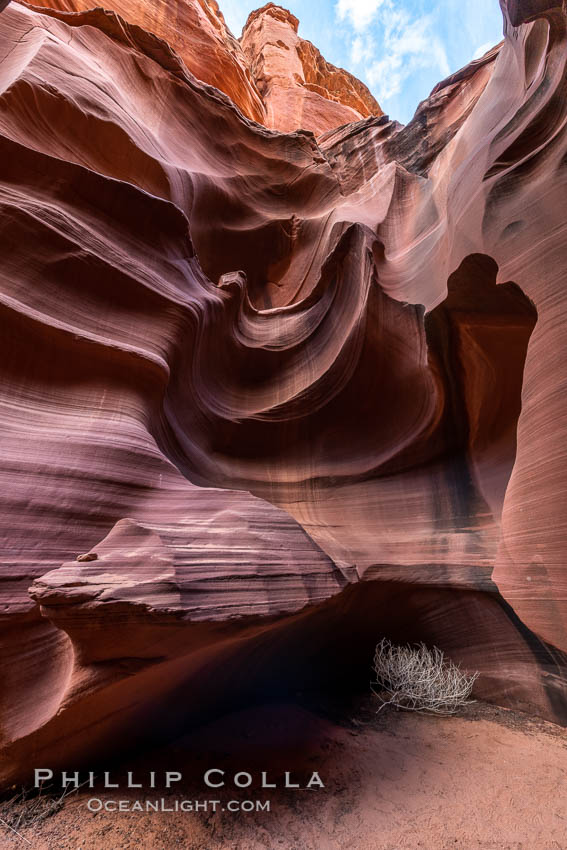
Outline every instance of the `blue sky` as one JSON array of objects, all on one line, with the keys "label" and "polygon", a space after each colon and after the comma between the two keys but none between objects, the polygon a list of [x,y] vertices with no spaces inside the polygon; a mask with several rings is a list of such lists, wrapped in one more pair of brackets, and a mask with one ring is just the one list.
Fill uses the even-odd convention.
[{"label": "blue sky", "polygon": [[[345,0],[289,0],[280,4],[292,11],[300,20],[299,35],[315,43],[327,60],[350,71],[367,84],[389,117],[408,123],[418,104],[441,79],[465,65],[473,58],[482,54],[502,39],[502,17],[498,0]],[[263,4],[263,0],[218,0],[230,29],[238,37],[249,12]]]}]

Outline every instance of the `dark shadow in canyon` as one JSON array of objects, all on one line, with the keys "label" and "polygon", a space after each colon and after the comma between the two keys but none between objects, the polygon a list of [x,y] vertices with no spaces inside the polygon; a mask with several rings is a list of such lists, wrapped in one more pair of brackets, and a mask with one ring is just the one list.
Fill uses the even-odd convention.
[{"label": "dark shadow in canyon", "polygon": [[482,516],[484,500],[495,520],[499,521],[505,494],[516,456],[516,429],[521,410],[523,374],[529,340],[537,320],[537,311],[530,300],[514,282],[497,284],[498,264],[485,254],[473,254],[466,257],[448,280],[447,298],[425,317],[425,325],[433,369],[438,369],[446,389],[446,413],[442,424],[450,487],[461,501],[457,514],[471,517]]},{"label": "dark shadow in canyon", "polygon": [[[28,782],[34,766],[65,770],[126,771],[133,760],[147,766],[146,754],[227,716],[261,707],[266,718],[272,704],[277,715],[282,704],[290,706],[291,729],[276,723],[273,742],[266,730],[260,738],[268,768],[271,748],[281,749],[281,734],[286,747],[308,754],[313,738],[319,740],[320,730],[313,717],[348,717],[352,707],[369,691],[375,642],[384,635],[396,643],[420,641],[440,647],[465,668],[482,672],[475,694],[483,700],[550,717],[567,726],[567,693],[566,662],[525,629],[494,590],[494,594],[443,587],[417,587],[401,582],[373,582],[354,584],[322,604],[307,608],[295,615],[258,621],[255,632],[252,624],[225,623],[212,629],[210,624],[169,623],[194,639],[195,651],[173,660],[148,659],[132,668],[135,659],[115,659],[116,672],[132,667],[130,681],[116,682],[108,666],[109,687],[73,710],[83,714],[81,723],[71,723],[65,712],[49,724],[60,741],[56,756],[51,744],[47,754],[35,746],[33,734],[26,742],[25,759],[17,752],[18,764],[26,766],[19,778]],[[84,717],[111,716],[115,688],[131,688],[132,700],[109,731],[95,722],[85,725]],[[226,740],[223,764],[247,768],[242,762],[242,742]],[[312,717],[305,729],[297,719],[305,709]],[[216,632],[223,639],[217,648],[205,642]],[[180,769],[181,765],[169,762],[167,769]]]}]

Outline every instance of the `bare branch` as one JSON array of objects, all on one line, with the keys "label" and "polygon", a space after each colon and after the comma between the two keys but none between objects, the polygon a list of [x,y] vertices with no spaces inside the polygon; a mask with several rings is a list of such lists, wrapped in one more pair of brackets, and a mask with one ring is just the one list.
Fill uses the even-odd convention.
[{"label": "bare branch", "polygon": [[398,646],[384,638],[377,644],[374,659],[374,670],[377,678],[371,685],[372,691],[382,703],[379,710],[390,704],[401,709],[440,715],[451,715],[456,713],[459,708],[471,701],[469,698],[479,673],[466,674],[437,647],[429,648],[424,644]]}]

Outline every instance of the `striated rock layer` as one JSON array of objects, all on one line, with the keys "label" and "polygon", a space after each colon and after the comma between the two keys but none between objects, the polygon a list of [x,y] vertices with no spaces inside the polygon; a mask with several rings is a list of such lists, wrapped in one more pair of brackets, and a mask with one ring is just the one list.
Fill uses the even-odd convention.
[{"label": "striated rock layer", "polygon": [[[171,3],[167,0],[122,0],[111,7],[120,17],[99,9],[97,25],[112,38],[124,38],[122,18],[133,26],[136,41],[150,52],[158,50],[162,55],[175,51],[190,71],[201,80],[225,92],[248,118],[262,123],[265,119],[265,108],[239,44],[227,27],[216,0],[185,0]],[[93,10],[92,0],[38,0],[29,7],[47,7],[71,13]],[[167,43],[160,46],[154,35]],[[73,26],[73,20],[70,16],[65,19]]]},{"label": "striated rock layer", "polygon": [[[372,115],[382,116],[382,111],[366,86],[349,73],[328,63],[311,43],[298,37],[298,20],[286,10],[270,3],[250,15],[239,43],[228,29],[216,0],[125,0],[120,0],[111,8],[135,27],[136,37],[148,49],[148,35],[155,34],[166,42],[165,53],[172,49],[182,59],[187,69],[199,79],[227,94],[246,117],[272,128],[286,132],[302,128],[318,133]],[[38,0],[34,5],[72,13],[92,10],[92,0]],[[112,37],[123,37],[122,27],[116,16],[104,13],[98,25]],[[154,39],[150,51],[158,49]]]},{"label": "striated rock layer", "polygon": [[566,17],[560,2],[503,2],[505,39],[501,45],[439,85],[405,128],[383,115],[364,87],[299,38],[294,17],[271,4],[250,16],[240,44],[228,33],[218,9],[204,0],[159,4],[116,0],[113,12],[55,1],[41,6],[12,2],[0,16],[0,196],[2,481],[0,515],[2,531],[0,740],[3,748],[1,782],[23,778],[36,763],[70,765],[146,739],[151,729],[174,731],[226,702],[339,679],[347,686],[366,682],[373,645],[384,633],[396,641],[424,639],[480,673],[478,695],[562,722],[567,721],[567,651],[564,494],[567,485],[564,311],[566,139]]}]

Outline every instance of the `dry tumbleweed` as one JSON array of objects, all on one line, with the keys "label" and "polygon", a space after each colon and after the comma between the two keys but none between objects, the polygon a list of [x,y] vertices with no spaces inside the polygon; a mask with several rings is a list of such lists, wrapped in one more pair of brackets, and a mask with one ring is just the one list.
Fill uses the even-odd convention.
[{"label": "dry tumbleweed", "polygon": [[480,673],[467,674],[449,659],[445,659],[444,653],[436,647],[429,649],[425,644],[398,646],[384,638],[377,644],[374,659],[374,668],[377,680],[372,684],[372,690],[382,703],[380,710],[386,705],[392,705],[401,709],[444,715],[451,715],[468,702],[474,684]]}]

